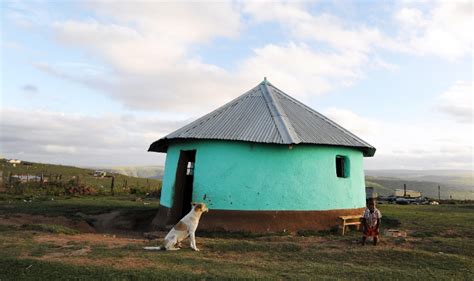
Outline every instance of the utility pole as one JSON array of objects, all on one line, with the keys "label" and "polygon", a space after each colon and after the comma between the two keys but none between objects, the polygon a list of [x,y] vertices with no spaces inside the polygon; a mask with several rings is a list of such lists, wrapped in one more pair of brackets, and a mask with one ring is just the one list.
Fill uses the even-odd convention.
[{"label": "utility pole", "polygon": [[406,184],[404,184],[404,197],[406,197],[407,196],[406,191]]},{"label": "utility pole", "polygon": [[440,201],[441,200],[440,197],[440,185],[438,185],[438,200]]}]

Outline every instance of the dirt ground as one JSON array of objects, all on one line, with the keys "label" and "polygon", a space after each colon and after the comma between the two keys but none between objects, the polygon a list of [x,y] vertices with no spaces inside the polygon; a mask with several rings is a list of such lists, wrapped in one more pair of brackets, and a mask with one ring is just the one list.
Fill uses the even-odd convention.
[{"label": "dirt ground", "polygon": [[[19,227],[32,224],[50,224],[59,225],[79,231],[81,234],[70,235],[50,233],[37,233],[34,237],[34,241],[40,243],[51,243],[61,247],[65,247],[72,243],[87,243],[92,246],[97,245],[104,246],[108,248],[117,248],[129,245],[140,246],[148,245],[153,241],[159,244],[161,240],[166,234],[166,232],[158,231],[144,233],[133,231],[116,231],[113,227],[114,219],[118,218],[118,211],[89,217],[96,219],[93,225],[84,220],[76,219],[70,219],[61,216],[51,217],[39,215],[23,214],[0,215],[0,225],[7,225]],[[288,240],[298,240],[299,245],[303,248],[312,247],[316,244],[323,244],[327,247],[340,248],[347,247],[347,245],[356,245],[360,243],[359,239],[354,238],[350,240],[336,240],[318,236],[304,237],[273,236],[269,237],[264,236],[255,238],[252,240],[271,242],[288,242]],[[417,238],[404,239],[405,243],[395,246],[406,248],[412,248],[411,243],[420,240]],[[86,255],[89,251],[70,252],[69,254],[73,256]],[[394,247],[394,244],[385,242],[380,243],[379,248]],[[198,237],[198,239],[203,245],[207,241],[213,241],[213,238]],[[56,258],[60,255],[50,255],[45,258]],[[184,248],[188,248],[187,241],[184,241]]]},{"label": "dirt ground", "polygon": [[[30,224],[48,224],[61,225],[79,231],[80,234],[71,235],[37,232],[33,237],[34,243],[53,245],[57,246],[55,250],[34,259],[68,262],[75,264],[88,264],[87,257],[90,253],[92,248],[97,246],[109,249],[131,247],[135,249],[154,244],[158,245],[167,232],[161,232],[139,233],[131,231],[127,232],[122,231],[114,232],[114,229],[107,229],[106,226],[110,225],[117,214],[114,212],[95,216],[93,217],[98,220],[95,228],[83,220],[74,220],[63,217],[50,217],[39,215],[20,214],[4,215],[0,215],[0,225],[9,225],[19,227]],[[297,241],[299,246],[303,249],[322,245],[327,249],[341,250],[351,245],[358,245],[361,241],[357,238],[341,240],[327,239],[329,238],[315,236],[309,237],[275,236],[262,237],[252,238],[253,241],[272,242],[276,244],[293,241]],[[107,258],[100,261],[100,263],[108,264],[115,264],[119,261],[121,267],[132,267],[136,266],[143,267],[150,263],[145,259],[126,257],[116,259],[111,263]],[[378,247],[382,249],[387,248],[412,248],[412,242],[417,242],[417,238],[405,239],[405,243],[401,244],[382,242]],[[206,249],[206,245],[214,243],[215,238],[197,237],[198,243],[201,249]],[[182,250],[187,251],[189,247],[188,241],[184,241]],[[233,258],[232,253],[227,254],[219,253],[220,257]],[[83,248],[71,250],[71,245],[83,245]],[[231,238],[227,240],[234,242],[240,240]],[[97,265],[97,260],[93,260],[93,264]]]},{"label": "dirt ground", "polygon": [[[3,250],[4,266],[12,266],[9,277],[19,273],[34,276],[41,275],[42,280],[50,280],[48,276],[54,279],[62,276],[60,272],[74,272],[86,278],[98,278],[113,275],[120,279],[126,279],[130,276],[138,276],[144,280],[179,277],[183,279],[223,278],[262,279],[310,279],[316,277],[323,279],[394,279],[417,280],[427,276],[434,280],[456,280],[463,279],[472,280],[472,254],[474,250],[472,242],[472,209],[460,206],[429,210],[422,207],[386,207],[386,218],[401,218],[402,228],[410,234],[405,238],[381,237],[381,243],[375,247],[369,242],[365,247],[360,245],[361,234],[352,229],[346,236],[331,233],[285,234],[260,235],[221,233],[197,233],[196,240],[200,253],[190,249],[188,240],[184,240],[181,251],[145,251],[143,246],[158,246],[167,232],[144,233],[135,229],[116,229],[117,224],[130,227],[133,223],[127,221],[127,216],[119,215],[116,210],[98,215],[75,215],[71,217],[13,213],[0,215],[0,251]],[[24,226],[40,224],[62,226],[78,231],[64,235],[61,228],[29,228]],[[457,221],[439,220],[440,214],[448,214]],[[435,229],[430,219],[442,222],[442,228]],[[367,263],[374,264],[372,268],[367,268]],[[410,264],[413,270],[404,270]],[[413,219],[416,214],[420,219]]]},{"label": "dirt ground", "polygon": [[18,226],[34,224],[52,224],[64,226],[73,229],[77,230],[84,233],[94,233],[96,232],[95,228],[83,220],[74,220],[70,219],[60,216],[54,216],[56,217],[38,215],[24,214],[10,214],[6,215],[0,215],[0,225],[9,225]]}]

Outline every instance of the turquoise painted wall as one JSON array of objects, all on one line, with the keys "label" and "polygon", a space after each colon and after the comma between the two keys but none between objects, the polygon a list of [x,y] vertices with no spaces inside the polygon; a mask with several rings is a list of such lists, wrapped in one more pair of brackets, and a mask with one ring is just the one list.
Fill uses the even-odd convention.
[{"label": "turquoise painted wall", "polygon": [[[195,141],[187,144],[172,144],[168,147],[161,197],[161,204],[167,207],[172,207],[175,176],[180,151],[196,149],[196,156],[194,177],[193,200],[204,202],[212,209],[237,210],[322,210],[356,208],[365,207],[365,186],[363,168],[363,156],[361,151],[352,148],[308,145],[294,145],[291,151],[287,145],[276,145],[254,144],[242,142],[212,141]],[[336,176],[336,155],[346,156],[349,161],[350,176],[346,178],[340,178]]]}]

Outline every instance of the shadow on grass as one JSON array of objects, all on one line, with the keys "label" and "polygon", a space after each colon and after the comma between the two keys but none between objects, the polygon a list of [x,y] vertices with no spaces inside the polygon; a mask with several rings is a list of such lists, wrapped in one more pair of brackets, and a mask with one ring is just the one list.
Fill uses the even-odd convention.
[{"label": "shadow on grass", "polygon": [[61,225],[51,224],[23,224],[20,229],[44,232],[59,234],[65,234],[69,235],[78,234],[81,232]]},{"label": "shadow on grass", "polygon": [[383,216],[383,218],[381,220],[381,226],[385,228],[392,228],[399,227],[401,224],[401,222],[397,219],[390,216]]}]

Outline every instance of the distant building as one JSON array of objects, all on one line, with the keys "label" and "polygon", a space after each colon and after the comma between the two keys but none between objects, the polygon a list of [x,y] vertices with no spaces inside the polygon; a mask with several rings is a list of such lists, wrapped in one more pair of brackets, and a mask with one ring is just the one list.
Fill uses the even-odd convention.
[{"label": "distant building", "polygon": [[106,171],[100,170],[95,170],[94,173],[94,177],[105,177],[107,175]]},{"label": "distant building", "polygon": [[421,192],[412,190],[406,190],[406,197],[404,189],[396,189],[394,195],[397,197],[404,197],[414,198],[418,198],[422,196]]},{"label": "distant building", "polygon": [[190,210],[192,201],[205,202],[211,211],[201,219],[199,229],[237,231],[254,231],[259,232],[310,229],[328,229],[336,225],[338,216],[361,214],[366,204],[365,199],[363,158],[374,156],[375,148],[324,116],[286,94],[265,80],[241,96],[212,112],[151,144],[149,151],[167,153],[165,171],[159,211],[154,223],[160,227],[174,224]]},{"label": "distant building", "polygon": [[15,167],[16,167],[17,164],[21,164],[21,160],[15,159],[11,159],[7,161],[9,162],[8,163],[12,164],[14,168]]}]

